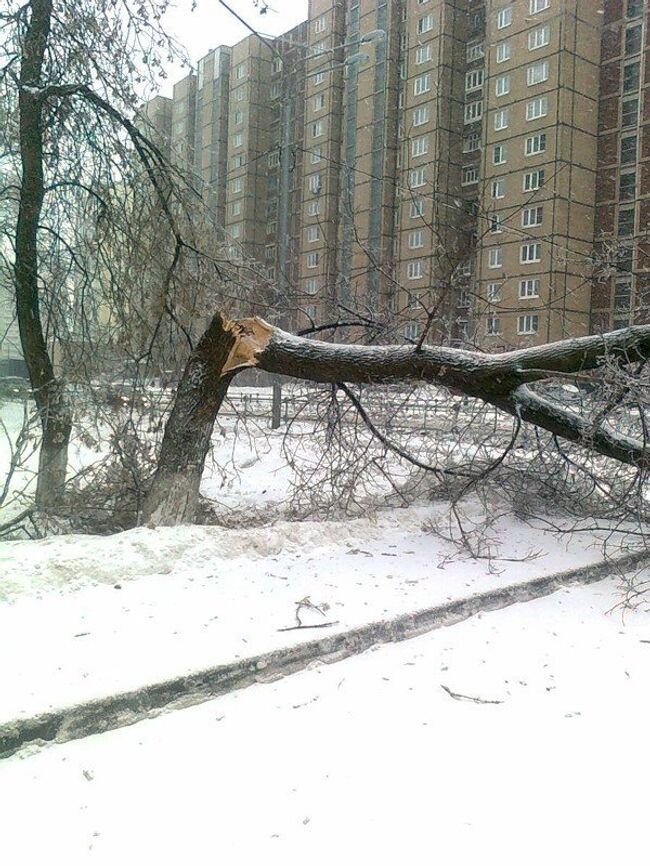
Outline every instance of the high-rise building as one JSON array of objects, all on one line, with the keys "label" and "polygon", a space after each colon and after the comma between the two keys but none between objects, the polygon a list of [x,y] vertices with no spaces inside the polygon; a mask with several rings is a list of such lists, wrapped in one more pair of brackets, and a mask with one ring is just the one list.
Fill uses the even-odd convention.
[{"label": "high-rise building", "polygon": [[426,339],[496,349],[545,342],[641,320],[650,300],[650,161],[650,132],[646,38],[648,0],[310,0],[308,21],[274,41],[251,35],[230,49],[217,48],[220,86],[205,97],[206,82],[218,75],[207,59],[175,89],[171,110],[171,142],[176,158],[195,169],[210,190],[212,206],[233,253],[257,262],[276,289],[276,300],[291,296],[292,324],[300,327],[354,316],[382,324],[383,334],[418,341],[426,327]]}]

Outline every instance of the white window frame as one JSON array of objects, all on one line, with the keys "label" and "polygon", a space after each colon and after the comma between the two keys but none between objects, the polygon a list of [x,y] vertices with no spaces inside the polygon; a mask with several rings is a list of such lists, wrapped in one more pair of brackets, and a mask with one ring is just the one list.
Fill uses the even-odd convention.
[{"label": "white window frame", "polygon": [[417,199],[411,200],[409,207],[409,217],[413,219],[422,218],[424,214],[424,199]]},{"label": "white window frame", "polygon": [[429,138],[425,134],[424,136],[420,136],[411,140],[411,156],[415,158],[423,156],[427,154],[429,149]]},{"label": "white window frame", "polygon": [[418,259],[407,262],[407,278],[410,280],[414,280],[423,278],[424,276],[423,261]]},{"label": "white window frame", "polygon": [[523,192],[531,192],[542,188],[545,180],[545,169],[536,169],[529,172],[526,172],[523,177],[522,188]]},{"label": "white window frame", "polygon": [[318,242],[320,239],[319,225],[312,225],[307,227],[306,232],[306,241],[309,243]]},{"label": "white window frame", "polygon": [[308,269],[318,268],[320,260],[320,256],[319,252],[313,252],[307,254],[306,261],[306,265]]},{"label": "white window frame", "polygon": [[548,80],[550,73],[550,64],[548,60],[544,60],[527,67],[527,86],[531,87],[544,82]]},{"label": "white window frame", "polygon": [[535,314],[526,314],[518,317],[517,324],[517,335],[533,335],[539,333],[539,316]]},{"label": "white window frame", "polygon": [[465,73],[465,92],[468,93],[482,89],[484,82],[484,69],[481,67]]},{"label": "white window frame", "polygon": [[543,219],[543,206],[537,205],[532,207],[526,208],[522,211],[521,222],[523,228],[538,227],[542,225]]},{"label": "white window frame", "polygon": [[491,198],[494,200],[499,200],[505,198],[506,194],[506,182],[504,178],[497,179],[493,179],[491,183]]},{"label": "white window frame", "polygon": [[508,27],[512,24],[512,14],[513,10],[512,6],[508,6],[501,9],[497,12],[497,29],[500,30],[504,29]]},{"label": "white window frame", "polygon": [[546,152],[546,146],[547,140],[546,133],[539,133],[525,138],[524,150],[525,156],[531,156]]},{"label": "white window frame", "polygon": [[[493,146],[492,157],[492,165],[501,165],[507,163],[507,149],[505,144],[499,144]],[[498,155],[500,158],[496,159]]]},{"label": "white window frame", "polygon": [[511,45],[508,40],[504,40],[504,41],[497,43],[496,47],[495,58],[497,64],[502,63],[508,61],[511,57]]},{"label": "white window frame", "polygon": [[315,277],[311,277],[306,279],[305,284],[305,293],[311,295],[315,295],[318,293],[319,287],[318,279]]},{"label": "white window frame", "polygon": [[540,280],[539,278],[530,278],[526,279],[523,279],[519,281],[518,295],[519,299],[539,298]]},{"label": "white window frame", "polygon": [[497,111],[496,110],[493,116],[493,127],[495,131],[501,131],[508,128],[509,122],[509,109],[505,108]]},{"label": "white window frame", "polygon": [[482,118],[483,110],[483,101],[477,100],[466,104],[464,108],[464,123],[465,125],[476,122]]},{"label": "white window frame", "polygon": [[426,178],[426,174],[424,168],[418,168],[416,169],[412,169],[409,173],[409,188],[412,189],[418,188],[426,185],[427,181]]},{"label": "white window frame", "polygon": [[483,58],[485,54],[483,42],[476,42],[468,45],[466,49],[466,62],[472,62],[479,59]]},{"label": "white window frame", "polygon": [[520,248],[520,264],[533,264],[541,262],[542,258],[542,243],[536,241],[522,244]]},{"label": "white window frame", "polygon": [[489,314],[486,319],[486,331],[485,329],[486,336],[497,336],[501,334],[501,323],[499,317],[494,314]]},{"label": "white window frame", "polygon": [[432,46],[430,42],[425,45],[418,46],[415,53],[415,65],[420,65],[429,61],[432,59]]},{"label": "white window frame", "polygon": [[547,9],[550,7],[550,0],[529,0],[529,14],[534,15]]},{"label": "white window frame", "polygon": [[493,269],[498,269],[503,267],[503,251],[501,247],[495,247],[497,246],[489,248],[488,253],[488,268]]},{"label": "white window frame", "polygon": [[497,78],[495,82],[495,95],[499,97],[507,95],[510,91],[511,77],[508,73]]},{"label": "white window frame", "polygon": [[532,121],[537,120],[548,115],[548,97],[543,96],[533,99],[526,103],[526,109],[525,113],[526,121]]},{"label": "white window frame", "polygon": [[478,165],[473,165],[471,166],[465,166],[462,168],[461,181],[461,186],[471,185],[478,182],[480,177]]},{"label": "white window frame", "polygon": [[413,127],[417,127],[426,124],[429,120],[429,106],[425,105],[418,108],[414,109],[413,114]]},{"label": "white window frame", "polygon": [[418,19],[416,30],[418,35],[421,35],[425,33],[430,32],[433,28],[433,14],[428,14]]},{"label": "white window frame", "polygon": [[487,296],[487,301],[490,303],[495,303],[501,301],[502,297],[502,288],[503,284],[500,282],[491,282],[487,284],[486,294]]},{"label": "white window frame", "polygon": [[408,249],[422,249],[424,246],[424,229],[417,229],[409,232],[408,237]]},{"label": "white window frame", "polygon": [[425,73],[419,76],[414,79],[414,96],[419,96],[430,91],[431,87],[431,77],[430,73]]},{"label": "white window frame", "polygon": [[528,51],[534,51],[549,44],[550,40],[550,24],[545,24],[528,33]]}]

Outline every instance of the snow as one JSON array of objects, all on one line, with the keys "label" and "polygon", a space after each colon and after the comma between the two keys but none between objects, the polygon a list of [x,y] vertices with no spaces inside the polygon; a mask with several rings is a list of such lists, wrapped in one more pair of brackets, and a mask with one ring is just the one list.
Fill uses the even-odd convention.
[{"label": "snow", "polygon": [[[617,601],[613,582],[604,582],[477,617],[460,624],[328,666],[318,666],[270,685],[260,685],[120,730],[0,761],[0,859],[15,866],[39,863],[92,864],[268,864],[393,863],[496,864],[500,865],[647,863],[647,786],[650,758],[643,745],[649,721],[650,629],[646,615],[607,613]],[[453,699],[441,686],[464,696],[502,702],[485,704]]]},{"label": "snow", "polygon": [[[37,541],[13,541],[0,546],[0,680],[4,683],[0,722],[31,715],[313,639],[314,630],[278,631],[296,624],[296,603],[305,598],[325,609],[325,619],[312,611],[315,620],[337,623],[317,634],[333,633],[421,609],[456,598],[600,560],[601,553],[587,534],[560,546],[556,537],[504,516],[492,529],[504,540],[499,555],[516,560],[470,560],[454,546],[425,530],[427,523],[446,508],[441,504],[379,511],[376,517],[342,521],[278,522],[270,526],[231,530],[209,525],[154,529],[139,528],[109,537],[78,535],[59,536]],[[532,549],[544,555],[526,560]]]}]

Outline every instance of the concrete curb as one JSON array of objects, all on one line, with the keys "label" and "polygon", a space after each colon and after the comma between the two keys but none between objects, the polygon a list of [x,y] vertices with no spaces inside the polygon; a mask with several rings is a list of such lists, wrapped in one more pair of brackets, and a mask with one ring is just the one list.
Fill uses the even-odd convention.
[{"label": "concrete curb", "polygon": [[34,717],[14,720],[0,724],[0,758],[8,757],[27,744],[43,745],[48,742],[60,743],[132,724],[167,711],[196,705],[228,692],[258,683],[270,682],[304,669],[314,661],[329,663],[360,653],[376,645],[408,639],[438,628],[458,623],[480,612],[502,609],[515,603],[530,601],[550,594],[565,586],[598,582],[616,571],[623,573],[650,560],[650,553],[644,551],[620,558],[534,579],[525,583],[505,586],[397,617],[391,620],[372,623],[344,632],[319,638],[296,646],[278,650],[145,686],[135,690],[59,709]]}]

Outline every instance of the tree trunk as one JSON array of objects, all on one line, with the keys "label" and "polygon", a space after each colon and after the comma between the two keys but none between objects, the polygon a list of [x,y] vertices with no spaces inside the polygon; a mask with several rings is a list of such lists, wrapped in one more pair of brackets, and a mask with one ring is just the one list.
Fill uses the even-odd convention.
[{"label": "tree trunk", "polygon": [[235,371],[224,374],[236,339],[218,313],[191,354],[178,387],[171,414],[166,424],[157,468],[143,507],[143,520],[153,525],[174,525],[193,521],[196,512],[200,483],[216,417]]},{"label": "tree trunk", "polygon": [[19,81],[19,136],[22,170],[18,218],[16,227],[15,250],[16,310],[22,347],[43,431],[37,480],[36,503],[40,508],[54,505],[62,494],[66,479],[67,457],[72,421],[62,382],[56,379],[44,336],[40,312],[37,237],[44,196],[43,145],[43,101],[39,91],[44,55],[49,35],[52,10],[51,0],[31,0],[31,17],[24,40]]}]

